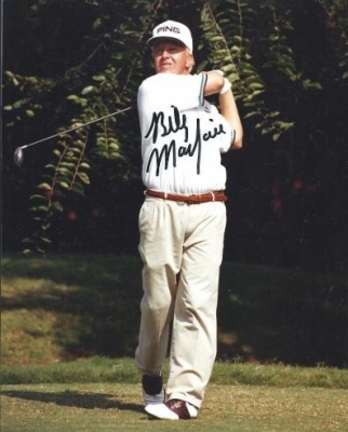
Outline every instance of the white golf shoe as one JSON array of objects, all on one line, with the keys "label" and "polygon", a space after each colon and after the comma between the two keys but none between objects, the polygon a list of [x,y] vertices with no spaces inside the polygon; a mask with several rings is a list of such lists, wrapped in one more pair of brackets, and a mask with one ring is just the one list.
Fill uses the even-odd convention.
[{"label": "white golf shoe", "polygon": [[198,409],[192,405],[187,402],[177,399],[172,399],[165,403],[159,404],[150,404],[145,407],[145,411],[153,418],[167,420],[186,420],[193,419],[197,418],[198,413]]}]

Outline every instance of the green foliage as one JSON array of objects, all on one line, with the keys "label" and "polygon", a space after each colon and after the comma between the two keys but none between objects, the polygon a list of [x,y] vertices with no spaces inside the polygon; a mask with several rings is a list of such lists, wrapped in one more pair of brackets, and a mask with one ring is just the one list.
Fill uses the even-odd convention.
[{"label": "green foliage", "polygon": [[6,99],[6,103],[3,107],[3,110],[11,114],[10,120],[6,122],[6,128],[13,128],[19,122],[26,121],[36,116],[38,112],[42,109],[42,104],[38,95],[40,93],[49,91],[52,87],[54,80],[52,79],[33,76],[24,76],[5,69],[4,76],[3,85],[5,89]]},{"label": "green foliage", "polygon": [[[135,1],[91,0],[71,2],[65,8],[60,1],[32,0],[25,11],[27,45],[22,41],[23,60],[13,59],[12,63],[18,70],[6,70],[4,74],[4,96],[5,130],[26,137],[26,131],[52,134],[52,130],[60,131],[70,129],[135,103],[137,87],[145,76],[152,73],[151,61],[146,51],[146,40],[154,24],[163,19],[170,18],[186,20],[180,3],[174,2],[139,0]],[[330,65],[337,64],[336,68],[324,67],[314,73],[308,73],[300,58],[296,39],[302,30],[297,19],[303,7],[295,0],[287,2],[247,0],[216,0],[208,2],[195,0],[185,9],[191,20],[194,39],[200,42],[196,51],[198,71],[208,67],[222,69],[231,82],[244,122],[244,126],[257,134],[269,136],[275,141],[284,139],[296,126],[287,106],[286,98],[278,97],[279,89],[286,87],[291,92],[316,92],[325,91],[326,82],[337,81],[342,87],[347,85],[348,71],[347,37],[348,25],[346,3],[341,0],[307,0],[307,7],[317,7],[315,17],[327,38],[330,49]],[[51,157],[45,161],[42,176],[30,200],[31,212],[34,224],[27,248],[44,251],[50,240],[49,229],[57,214],[63,211],[70,193],[85,196],[88,192],[95,172],[105,172],[106,166],[113,170],[116,181],[122,184],[139,175],[139,168],[133,161],[139,152],[138,119],[133,115],[107,119],[92,127],[82,129],[61,138],[54,143]],[[49,33],[44,33],[44,28],[52,28]]]},{"label": "green foliage", "polygon": [[[285,34],[294,31],[293,22],[294,18],[289,10],[285,14],[276,1],[262,2],[253,2],[227,1],[218,3],[214,10],[209,3],[206,3],[202,16],[205,41],[209,48],[209,60],[214,66],[223,70],[233,85],[233,90],[236,98],[243,107],[244,119],[254,118],[253,127],[259,130],[259,134],[270,134],[275,142],[286,132],[294,126],[294,121],[282,120],[281,106],[274,108],[267,106],[268,94],[272,89],[268,88],[263,78],[265,71],[276,72],[283,75],[291,82],[297,82],[307,89],[321,89],[320,83],[307,78],[303,78],[303,74],[296,65],[293,48]],[[262,60],[261,64],[254,59],[256,53],[262,53]]]},{"label": "green foliage", "polygon": [[[55,80],[40,80],[39,78],[19,76],[9,71],[5,74],[9,77],[6,86],[20,87],[20,93],[27,96],[5,106],[6,111],[16,110],[21,112],[6,125],[11,127],[22,120],[23,115],[33,116],[36,110],[44,106],[44,102],[32,102],[33,95],[40,93],[40,101],[49,99],[52,94],[59,93],[59,97],[66,100],[65,109],[74,116],[67,125],[66,121],[58,128],[58,132],[85,124],[94,119],[115,111],[115,107],[121,109],[134,102],[136,90],[143,76],[141,57],[146,45],[142,42],[143,49],[139,51],[139,43],[150,30],[154,13],[153,5],[146,1],[130,2],[104,2],[87,2],[91,7],[96,8],[95,19],[91,20],[89,32],[84,35],[85,42],[84,46],[88,46],[87,56],[82,63],[73,64],[69,70]],[[48,231],[56,213],[63,211],[67,194],[72,192],[84,196],[90,183],[90,168],[99,169],[106,160],[127,163],[121,142],[125,141],[123,137],[130,136],[132,132],[127,132],[128,123],[120,126],[115,118],[110,118],[95,126],[92,134],[90,128],[81,129],[57,141],[52,152],[52,159],[45,165],[42,180],[37,186],[38,190],[30,197],[32,218],[36,222],[30,237],[24,240],[30,246],[24,252],[34,249],[44,253],[50,241]],[[48,10],[44,8],[47,2],[39,2],[33,6],[36,16],[42,11],[41,19],[45,21]],[[138,19],[130,20],[130,15],[118,16],[118,20],[114,22],[116,7],[126,8]],[[134,115],[133,123],[138,121]]]},{"label": "green foliage", "polygon": [[333,56],[338,65],[337,74],[335,78],[338,82],[342,82],[343,85],[347,85],[348,73],[348,19],[347,2],[343,0],[338,0],[334,1],[328,0],[317,0],[317,4],[321,5],[325,21],[325,25],[330,35],[330,49],[332,50]]}]

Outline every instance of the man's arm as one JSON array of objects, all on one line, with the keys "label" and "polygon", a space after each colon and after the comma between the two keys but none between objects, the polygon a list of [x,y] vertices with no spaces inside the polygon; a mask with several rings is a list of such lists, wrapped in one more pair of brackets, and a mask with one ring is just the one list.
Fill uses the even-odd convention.
[{"label": "man's arm", "polygon": [[220,110],[221,114],[227,121],[235,131],[235,136],[234,140],[231,145],[231,150],[237,150],[242,148],[243,140],[243,129],[238,110],[231,88],[228,89],[228,90],[219,96]]},{"label": "man's arm", "polygon": [[205,86],[204,91],[204,96],[207,96],[215,94],[219,94],[222,89],[224,85],[224,78],[222,74],[222,72],[213,70],[215,71],[203,72],[201,73],[206,74],[207,77]]},{"label": "man's arm", "polygon": [[204,92],[204,96],[208,96],[214,94],[219,94],[220,111],[222,116],[226,119],[235,132],[234,140],[231,145],[231,150],[236,150],[242,148],[243,130],[237,106],[231,89],[231,85],[227,79],[223,77],[223,72],[218,70],[214,70],[209,72],[201,72],[207,74],[207,79]]}]

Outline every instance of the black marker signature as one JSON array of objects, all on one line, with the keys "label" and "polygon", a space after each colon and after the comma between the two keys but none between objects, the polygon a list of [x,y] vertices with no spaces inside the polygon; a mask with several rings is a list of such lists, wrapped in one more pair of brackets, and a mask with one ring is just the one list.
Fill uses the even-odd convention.
[{"label": "black marker signature", "polygon": [[[156,175],[158,177],[162,160],[164,160],[164,169],[168,169],[171,157],[174,169],[177,165],[177,157],[183,157],[187,156],[192,157],[197,156],[196,173],[200,174],[201,155],[202,141],[208,141],[216,137],[221,134],[226,134],[222,124],[201,135],[201,129],[200,118],[196,118],[196,124],[195,139],[193,143],[178,146],[175,138],[168,144],[163,144],[161,148],[154,148],[150,155],[146,169],[148,173],[152,162],[154,158],[156,165]],[[188,139],[188,132],[187,119],[185,114],[180,115],[179,110],[173,106],[173,116],[168,116],[167,122],[163,112],[153,113],[151,124],[145,138],[148,138],[152,132],[153,145],[157,143],[158,136],[165,137],[172,133],[176,134],[180,131],[184,131],[185,138],[183,142],[187,143]],[[214,120],[210,119],[211,123]]]},{"label": "black marker signature", "polygon": [[185,133],[185,143],[188,139],[188,128],[186,122],[186,116],[184,113],[181,117],[179,111],[176,107],[172,106],[173,110],[173,117],[168,115],[168,120],[167,125],[165,121],[165,116],[163,112],[153,113],[152,120],[149,130],[145,136],[145,138],[149,137],[151,132],[153,131],[153,142],[155,145],[159,133],[159,129],[163,130],[161,136],[164,137],[171,133],[175,133],[183,129]]}]

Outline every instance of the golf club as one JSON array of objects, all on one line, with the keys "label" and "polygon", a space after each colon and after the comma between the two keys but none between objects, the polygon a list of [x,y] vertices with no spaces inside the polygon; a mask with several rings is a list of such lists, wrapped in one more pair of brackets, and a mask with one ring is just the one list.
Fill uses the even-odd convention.
[{"label": "golf club", "polygon": [[129,107],[117,111],[96,119],[72,128],[53,135],[47,137],[33,142],[16,148],[14,155],[14,163],[19,167],[23,165],[24,157],[23,153],[23,149],[33,146],[52,139],[62,135],[70,133],[76,130],[87,126],[105,119],[112,117],[130,110],[134,107],[129,105]]}]

